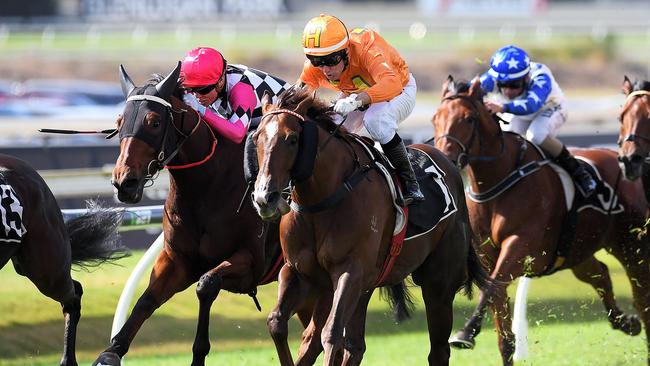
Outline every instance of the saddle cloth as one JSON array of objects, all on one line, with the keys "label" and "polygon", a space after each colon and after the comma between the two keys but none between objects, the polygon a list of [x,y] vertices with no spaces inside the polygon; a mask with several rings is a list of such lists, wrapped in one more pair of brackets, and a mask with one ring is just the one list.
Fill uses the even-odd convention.
[{"label": "saddle cloth", "polygon": [[[383,173],[389,187],[397,213],[395,227],[393,233],[396,237],[407,224],[407,229],[404,240],[412,239],[432,231],[440,221],[457,211],[457,205],[444,179],[445,173],[431,158],[427,153],[416,148],[407,147],[408,157],[417,179],[421,190],[425,197],[425,201],[409,205],[408,210],[408,216],[404,214],[404,208],[397,205],[398,185],[395,170],[385,155],[376,148],[372,140],[354,134],[354,140],[363,147],[371,158],[375,161],[379,171]],[[408,217],[408,224],[404,222],[406,217]]]},{"label": "saddle cloth", "polygon": [[624,207],[619,201],[618,195],[615,194],[612,186],[604,180],[593,162],[583,157],[576,156],[577,160],[588,170],[597,183],[596,191],[590,197],[586,198],[579,194],[576,194],[575,183],[566,171],[554,163],[550,164],[560,178],[563,188],[568,211],[574,210],[577,212],[587,209],[592,209],[605,214],[618,214],[624,211]]},{"label": "saddle cloth", "polygon": [[1,180],[0,181],[0,243],[20,243],[22,238],[25,234],[26,230],[23,224],[23,205],[12,186]]},{"label": "saddle cloth", "polygon": [[438,223],[452,214],[457,211],[457,205],[445,181],[445,172],[433,161],[429,155],[418,149],[409,147],[407,150],[409,158],[422,192],[425,197],[425,201],[420,203],[410,205],[409,210],[407,231],[405,240],[412,239],[425,234],[434,229]]}]

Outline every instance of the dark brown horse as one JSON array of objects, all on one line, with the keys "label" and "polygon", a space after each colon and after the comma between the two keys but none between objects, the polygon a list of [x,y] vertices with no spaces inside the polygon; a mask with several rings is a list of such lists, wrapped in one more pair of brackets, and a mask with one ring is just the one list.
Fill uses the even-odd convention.
[{"label": "dark brown horse", "polygon": [[[506,290],[507,284],[523,274],[540,276],[556,270],[570,268],[578,279],[593,286],[601,297],[613,327],[629,334],[638,334],[641,330],[637,316],[625,315],[616,305],[607,267],[592,255],[601,248],[607,248],[623,265],[632,283],[635,305],[642,318],[647,334],[650,323],[650,272],[647,264],[649,247],[647,237],[640,240],[630,232],[630,227],[643,225],[647,205],[643,193],[641,184],[623,180],[616,182],[620,173],[615,152],[603,149],[586,149],[574,150],[575,154],[594,163],[600,176],[615,190],[625,211],[614,215],[611,210],[601,211],[588,208],[577,212],[576,221],[567,225],[575,230],[573,239],[562,236],[568,212],[560,179],[537,149],[519,135],[502,132],[498,122],[483,105],[479,81],[470,84],[456,84],[450,76],[443,88],[442,102],[433,119],[435,130],[436,147],[465,169],[470,189],[476,199],[467,199],[472,227],[480,241],[475,244],[492,272],[492,277],[506,283],[490,294],[482,293],[477,309],[462,331],[452,338],[455,345],[471,348],[480,329],[486,306],[490,305],[493,311],[504,365],[513,365],[514,336],[511,330],[510,308]],[[530,173],[521,180],[503,189],[497,189],[508,175],[525,171],[530,168]],[[571,244],[561,253],[557,253],[561,239]],[[601,191],[595,196],[604,199]]]},{"label": "dark brown horse", "polygon": [[626,178],[630,180],[634,180],[642,177],[647,199],[650,199],[650,167],[646,162],[650,155],[650,81],[641,80],[633,84],[625,75],[622,89],[627,97],[626,102],[621,112],[620,119],[621,125],[618,144],[619,144],[619,160]]},{"label": "dark brown horse", "polygon": [[165,241],[163,250],[156,259],[147,288],[137,302],[125,324],[112,340],[110,346],[99,356],[93,365],[118,365],[143,322],[161,305],[178,292],[198,281],[196,292],[199,302],[199,313],[196,337],[194,341],[192,366],[203,365],[210,348],[208,329],[211,306],[221,289],[254,296],[256,287],[268,269],[272,267],[273,250],[279,251],[279,239],[276,225],[265,224],[248,200],[237,213],[238,206],[246,188],[243,169],[243,146],[218,137],[196,112],[182,102],[182,89],[177,85],[181,63],[165,78],[156,77],[141,87],[136,87],[121,66],[120,73],[124,94],[127,98],[124,112],[117,122],[120,139],[120,154],[117,160],[112,180],[121,201],[135,204],[140,200],[146,183],[154,179],[157,171],[165,167],[170,171],[170,190],[164,206],[163,228]]},{"label": "dark brown horse", "polygon": [[[303,343],[296,364],[311,365],[324,348],[324,365],[339,364],[339,354],[343,353],[343,365],[359,365],[365,350],[364,336],[367,305],[382,273],[382,267],[390,253],[396,215],[388,186],[379,171],[373,168],[373,160],[363,146],[354,142],[352,135],[336,129],[324,104],[305,89],[293,88],[283,94],[275,105],[263,103],[264,118],[253,138],[257,146],[257,155],[260,171],[255,185],[254,200],[260,216],[266,219],[277,219],[286,203],[280,193],[291,182],[292,210],[280,218],[280,236],[286,263],[280,275],[278,304],[268,318],[269,330],[274,340],[282,365],[294,365],[287,342],[288,320],[309,294],[319,294],[310,326],[312,338]],[[458,289],[475,281],[481,286],[486,286],[487,276],[470,244],[471,239],[461,177],[451,163],[439,152],[427,145],[413,145],[432,159],[445,173],[444,179],[458,208],[427,233],[407,241],[382,284],[389,287],[393,303],[401,317],[407,314],[407,294],[403,285],[404,278],[412,273],[415,283],[421,286],[426,309],[431,347],[428,359],[429,365],[447,365],[450,354],[448,339],[452,324],[452,302]],[[297,174],[301,167],[310,166],[309,174]]]},{"label": "dark brown horse", "polygon": [[94,266],[124,257],[128,253],[119,244],[117,229],[121,219],[121,213],[115,210],[104,209],[92,203],[88,213],[65,222],[60,209],[52,193],[40,175],[25,162],[11,156],[0,154],[0,269],[11,259],[17,273],[30,279],[43,294],[62,304],[65,323],[63,356],[59,365],[66,366],[76,366],[75,347],[77,325],[80,319],[81,299],[83,292],[82,285],[70,277],[71,264],[82,266]]}]

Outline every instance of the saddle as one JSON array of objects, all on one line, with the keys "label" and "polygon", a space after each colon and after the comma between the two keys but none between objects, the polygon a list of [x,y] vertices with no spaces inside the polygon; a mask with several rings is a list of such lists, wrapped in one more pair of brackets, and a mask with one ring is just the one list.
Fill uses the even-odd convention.
[{"label": "saddle", "polygon": [[[445,173],[431,158],[428,154],[421,150],[407,146],[408,157],[417,179],[421,190],[425,197],[425,201],[408,206],[408,215],[406,235],[404,240],[409,240],[425,234],[433,230],[438,223],[457,211],[457,205],[444,179]],[[385,178],[392,194],[394,204],[399,216],[403,215],[404,208],[397,203],[401,198],[401,185],[395,169],[384,154],[375,148],[373,141],[368,138],[354,135],[355,140],[367,149],[369,156],[383,169]],[[398,217],[394,234],[400,231],[404,224],[400,222]]]}]

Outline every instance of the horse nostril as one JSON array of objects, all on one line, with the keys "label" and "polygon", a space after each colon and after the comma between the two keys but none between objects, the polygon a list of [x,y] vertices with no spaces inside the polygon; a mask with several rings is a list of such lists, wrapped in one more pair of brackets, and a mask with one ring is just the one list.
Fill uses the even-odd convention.
[{"label": "horse nostril", "polygon": [[630,162],[634,164],[638,164],[642,163],[644,159],[641,155],[637,154],[633,154],[630,159]]},{"label": "horse nostril", "polygon": [[119,182],[116,186],[117,188],[122,190],[126,192],[132,192],[136,190],[138,186],[138,180],[134,178],[130,178],[123,181],[120,185]]},{"label": "horse nostril", "polygon": [[280,197],[280,193],[276,191],[267,194],[266,200],[268,204],[272,204],[276,202]]}]

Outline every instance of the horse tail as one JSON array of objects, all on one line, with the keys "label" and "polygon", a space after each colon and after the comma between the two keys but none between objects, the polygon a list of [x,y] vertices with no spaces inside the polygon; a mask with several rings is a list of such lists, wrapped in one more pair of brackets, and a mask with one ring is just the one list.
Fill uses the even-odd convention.
[{"label": "horse tail", "polygon": [[122,212],[111,208],[103,208],[98,202],[89,199],[86,203],[88,208],[87,213],[79,217],[66,221],[66,228],[69,235],[71,248],[72,263],[85,269],[89,267],[96,267],[104,263],[114,261],[129,256],[130,254],[127,248],[123,247],[119,238],[118,229],[122,219]]},{"label": "horse tail", "polygon": [[380,288],[380,297],[383,299],[388,301],[393,314],[394,319],[398,323],[410,318],[415,306],[412,296],[404,282],[402,281],[394,285]]},{"label": "horse tail", "polygon": [[469,251],[467,254],[467,280],[465,281],[464,288],[465,295],[471,299],[472,297],[472,284],[476,284],[477,287],[483,291],[490,291],[497,283],[490,275],[485,268],[474,248],[474,247],[470,242]]}]

